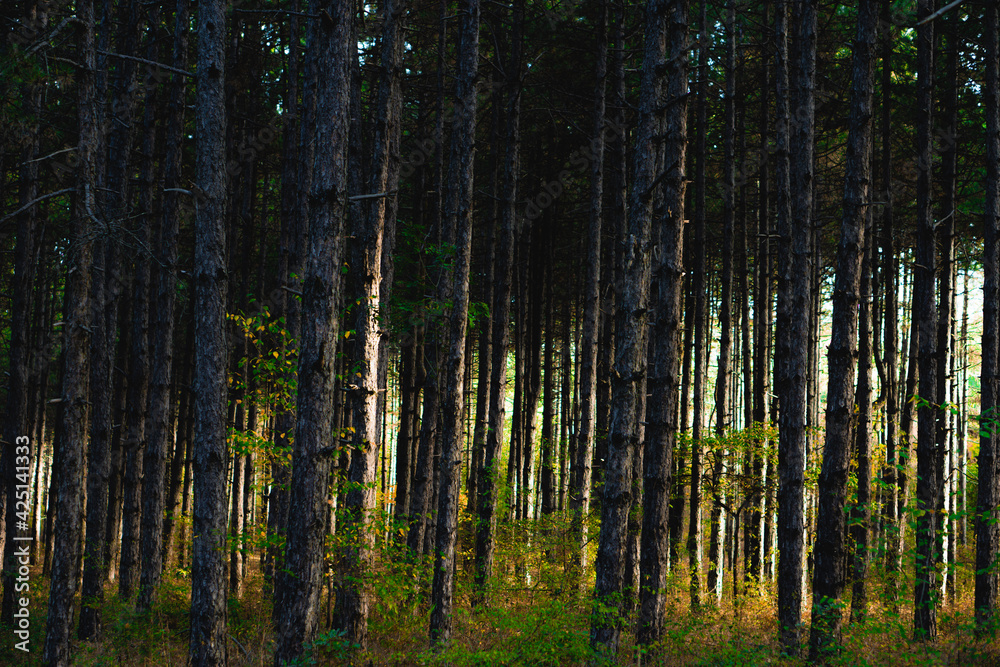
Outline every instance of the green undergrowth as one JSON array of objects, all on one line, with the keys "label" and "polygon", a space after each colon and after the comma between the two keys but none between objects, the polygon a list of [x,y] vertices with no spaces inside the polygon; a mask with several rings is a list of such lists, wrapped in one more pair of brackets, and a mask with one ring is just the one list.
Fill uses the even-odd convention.
[{"label": "green undergrowth", "polygon": [[[783,656],[779,645],[774,584],[751,587],[742,584],[734,600],[731,573],[727,577],[721,601],[703,591],[701,608],[691,610],[686,552],[666,585],[665,635],[657,645],[639,648],[635,642],[635,603],[622,616],[624,630],[617,655],[611,660],[592,651],[589,638],[596,526],[589,526],[590,539],[583,555],[588,568],[585,580],[574,583],[569,574],[580,551],[565,517],[545,517],[537,526],[531,520],[501,524],[492,581],[483,603],[472,609],[473,524],[462,522],[456,562],[454,632],[447,646],[431,649],[428,637],[432,559],[411,557],[401,543],[404,531],[388,522],[365,579],[371,593],[368,649],[362,650],[335,628],[337,578],[346,576],[338,560],[349,538],[328,541],[329,581],[325,581],[316,634],[296,665],[332,665],[670,665],[701,667],[746,666],[802,667],[811,663],[802,658]],[[846,591],[845,621],[840,648],[827,657],[827,664],[847,667],[1000,666],[1000,649],[993,641],[974,639],[972,620],[973,554],[961,547],[955,567],[957,594],[939,606],[937,641],[914,641],[912,627],[912,554],[905,554],[898,609],[888,603],[885,571],[876,561],[868,576],[869,614],[863,623],[849,623],[850,589]],[[189,628],[190,580],[186,570],[172,569],[165,578],[152,611],[141,615],[117,596],[117,584],[108,584],[103,605],[103,634],[100,642],[74,642],[74,666],[87,667],[182,665],[186,663]],[[272,598],[259,572],[260,561],[252,554],[244,593],[227,604],[229,665],[268,667],[273,664]],[[14,652],[12,630],[1,627],[0,665],[41,665],[48,581],[35,571],[30,594],[31,653]],[[802,636],[808,638],[809,600],[805,600]]]}]

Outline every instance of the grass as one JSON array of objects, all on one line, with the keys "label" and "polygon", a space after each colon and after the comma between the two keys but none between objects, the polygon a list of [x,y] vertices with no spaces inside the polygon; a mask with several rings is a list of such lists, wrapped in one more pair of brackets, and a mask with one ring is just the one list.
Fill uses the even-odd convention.
[{"label": "grass", "polygon": [[[370,579],[373,595],[369,649],[361,652],[327,624],[327,602],[324,597],[319,632],[300,662],[304,665],[542,665],[601,664],[589,647],[589,602],[586,595],[564,581],[564,568],[572,553],[563,525],[536,531],[526,525],[506,525],[501,532],[489,607],[470,610],[470,553],[460,551],[453,639],[447,648],[433,652],[428,646],[430,562],[410,560],[399,547],[380,548]],[[783,657],[777,641],[776,604],[773,586],[764,586],[760,595],[733,597],[729,578],[722,600],[693,612],[689,604],[687,567],[681,564],[669,579],[666,636],[658,645],[639,649],[631,633],[625,632],[617,658],[608,664],[703,666],[763,666],[796,667],[809,664],[804,659]],[[959,588],[954,600],[938,609],[939,637],[934,643],[912,640],[912,609],[906,593],[913,584],[904,577],[899,611],[892,611],[881,598],[883,573],[875,566],[869,579],[870,615],[865,623],[845,625],[840,652],[830,658],[830,664],[849,666],[1000,666],[1000,647],[989,641],[975,641],[972,630],[972,572],[968,550],[961,550],[957,569]],[[186,572],[172,571],[166,576],[153,611],[142,617],[116,595],[116,586],[107,586],[102,639],[98,642],[74,642],[74,664],[81,667],[179,665],[186,662],[189,621],[190,583]],[[242,599],[230,599],[228,610],[229,656],[231,666],[271,666],[273,658],[270,600],[254,557]],[[31,654],[13,650],[13,635],[9,629],[0,629],[10,640],[0,643],[0,664],[40,666],[48,582],[36,571],[30,596]],[[462,545],[471,545],[471,527],[463,526]],[[803,636],[807,636],[809,617],[805,615]],[[587,562],[593,563],[592,543]]]}]

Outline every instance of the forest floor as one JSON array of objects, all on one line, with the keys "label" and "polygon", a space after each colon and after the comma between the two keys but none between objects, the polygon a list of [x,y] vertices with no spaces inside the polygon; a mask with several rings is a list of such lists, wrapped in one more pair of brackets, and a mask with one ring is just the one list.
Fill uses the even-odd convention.
[{"label": "forest floor", "polygon": [[[329,631],[333,610],[324,594],[319,622],[321,630],[300,665],[580,665],[585,664],[798,667],[809,662],[781,656],[777,640],[776,604],[773,587],[766,587],[758,597],[741,595],[734,604],[731,581],[727,579],[722,601],[692,613],[688,594],[689,576],[685,567],[679,567],[668,582],[669,598],[665,640],[658,646],[640,652],[631,633],[624,634],[616,661],[597,661],[588,644],[588,604],[584,595],[564,589],[563,550],[552,549],[546,562],[539,542],[530,550],[524,541],[510,540],[497,562],[498,588],[492,592],[490,607],[470,613],[467,572],[458,580],[454,637],[449,649],[436,654],[427,648],[429,609],[424,595],[414,595],[414,584],[429,581],[427,564],[404,563],[395,549],[387,548],[380,553],[369,630],[369,650],[360,652],[335,631]],[[842,651],[830,659],[829,664],[851,666],[1000,666],[1000,642],[975,641],[972,631],[972,576],[967,553],[960,553],[957,595],[938,611],[939,638],[934,642],[913,642],[911,601],[904,595],[899,613],[890,612],[880,598],[884,577],[876,566],[868,580],[871,612],[866,623],[845,625]],[[164,583],[152,613],[141,617],[116,596],[117,585],[109,585],[105,593],[103,639],[97,643],[75,642],[73,663],[82,667],[184,665],[187,657],[190,584],[187,571],[174,570]],[[242,599],[229,599],[229,660],[234,667],[270,667],[272,663],[271,603],[254,559]],[[1,628],[0,665],[41,665],[48,581],[34,571],[30,596],[30,654],[13,649],[16,639],[11,629]],[[910,582],[903,581],[903,591],[912,590]]]}]

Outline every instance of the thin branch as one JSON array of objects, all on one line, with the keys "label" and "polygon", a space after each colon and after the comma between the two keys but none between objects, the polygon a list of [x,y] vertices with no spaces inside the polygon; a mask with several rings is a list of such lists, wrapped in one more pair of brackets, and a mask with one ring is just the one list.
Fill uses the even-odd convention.
[{"label": "thin branch", "polygon": [[18,209],[2,218],[0,218],[0,224],[2,224],[8,220],[18,215],[34,205],[40,202],[50,198],[73,192],[75,187],[71,188],[66,188],[37,198],[27,203]]},{"label": "thin branch", "polygon": [[24,162],[19,165],[19,167],[27,165],[36,162],[44,161],[45,160],[67,152],[72,152],[76,150],[76,147],[71,147],[56,151],[45,156],[32,159]]},{"label": "thin branch", "polygon": [[138,62],[167,71],[193,78],[196,75],[184,70],[143,58],[127,55],[104,51],[98,49],[96,52],[103,55]]},{"label": "thin branch", "polygon": [[383,193],[378,193],[361,195],[357,195],[348,197],[348,201],[356,201],[361,200],[382,198],[394,194],[391,192],[381,192]]},{"label": "thin branch", "polygon": [[298,16],[312,19],[321,18],[317,15],[281,9],[274,10],[256,9],[235,9],[236,12],[252,14],[284,14]]},{"label": "thin branch", "polygon": [[922,25],[936,19],[951,9],[959,5],[964,0],[955,0],[944,7],[943,7],[917,23],[916,26]]}]

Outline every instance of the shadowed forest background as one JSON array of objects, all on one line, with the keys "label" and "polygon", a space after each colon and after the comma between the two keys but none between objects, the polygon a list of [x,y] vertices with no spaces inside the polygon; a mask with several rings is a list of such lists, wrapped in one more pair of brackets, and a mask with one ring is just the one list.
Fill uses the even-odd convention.
[{"label": "shadowed forest background", "polygon": [[54,665],[565,664],[790,665],[997,665],[1000,483],[995,413],[1000,391],[1000,10],[991,0],[862,0],[850,4],[811,0],[377,0],[197,0],[16,0],[0,9],[0,366],[3,382],[0,662]]}]

